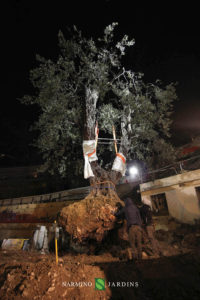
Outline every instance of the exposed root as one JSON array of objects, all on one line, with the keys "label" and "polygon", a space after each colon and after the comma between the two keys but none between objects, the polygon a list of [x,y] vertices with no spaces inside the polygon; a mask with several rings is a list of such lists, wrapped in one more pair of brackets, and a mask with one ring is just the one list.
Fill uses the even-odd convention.
[{"label": "exposed root", "polygon": [[74,203],[68,206],[63,208],[61,211],[59,222],[64,228],[71,236],[75,240],[79,243],[83,243],[89,240],[95,240],[100,243],[106,235],[108,231],[114,228],[115,226],[116,219],[113,214],[117,209],[117,203],[123,205],[123,201],[121,201],[114,190],[109,189],[109,192],[105,195],[97,193],[93,190],[85,199],[77,203]]}]

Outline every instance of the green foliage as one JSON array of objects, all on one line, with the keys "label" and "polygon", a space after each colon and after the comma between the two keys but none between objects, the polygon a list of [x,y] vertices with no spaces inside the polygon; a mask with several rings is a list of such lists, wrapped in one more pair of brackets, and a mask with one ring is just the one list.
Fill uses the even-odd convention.
[{"label": "green foliage", "polygon": [[[123,69],[122,61],[126,48],[134,45],[134,40],[129,40],[126,34],[121,41],[114,42],[114,29],[118,23],[113,23],[105,28],[103,37],[96,40],[84,38],[81,32],[74,27],[72,38],[67,41],[61,31],[58,35],[60,53],[56,61],[48,60],[37,55],[39,66],[30,72],[30,79],[37,93],[33,96],[24,96],[21,101],[26,104],[37,104],[42,111],[34,127],[40,132],[36,145],[43,155],[44,163],[43,169],[52,172],[57,171],[64,176],[71,174],[78,174],[82,169],[83,164],[82,145],[87,88],[98,91],[97,118],[100,129],[100,135],[103,136],[103,131],[107,134],[112,134],[112,124],[116,127],[118,139],[122,135],[122,143],[126,140],[127,156],[133,159],[141,159],[152,163],[152,157],[158,154],[162,157],[162,148],[167,149],[168,144],[166,140],[170,135],[170,130],[172,107],[173,102],[176,98],[175,84],[171,84],[165,87],[158,81],[154,84],[145,84],[142,73],[137,74],[132,71]],[[101,156],[103,159],[104,153],[101,147]]]}]

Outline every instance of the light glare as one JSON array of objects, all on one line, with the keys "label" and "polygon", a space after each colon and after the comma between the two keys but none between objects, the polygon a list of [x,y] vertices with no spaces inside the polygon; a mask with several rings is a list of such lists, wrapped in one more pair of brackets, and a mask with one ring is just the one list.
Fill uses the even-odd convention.
[{"label": "light glare", "polygon": [[132,166],[129,170],[130,175],[132,176],[136,176],[138,173],[138,169],[137,168],[133,166],[133,168]]}]

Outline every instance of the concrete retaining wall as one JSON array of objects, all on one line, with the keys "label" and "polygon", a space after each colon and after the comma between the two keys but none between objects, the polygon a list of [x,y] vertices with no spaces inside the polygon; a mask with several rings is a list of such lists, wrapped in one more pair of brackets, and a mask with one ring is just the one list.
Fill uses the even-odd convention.
[{"label": "concrete retaining wall", "polygon": [[151,201],[151,195],[165,194],[167,202],[169,214],[171,216],[182,223],[193,224],[198,220],[200,220],[200,200],[196,188],[200,187],[200,169],[192,171],[162,179],[146,183],[140,185],[142,199],[146,198]]}]

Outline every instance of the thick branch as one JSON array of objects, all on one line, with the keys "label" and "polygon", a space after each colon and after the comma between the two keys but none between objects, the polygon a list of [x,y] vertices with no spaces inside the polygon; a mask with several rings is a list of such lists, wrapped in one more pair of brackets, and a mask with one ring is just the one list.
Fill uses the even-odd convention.
[{"label": "thick branch", "polygon": [[85,118],[84,131],[84,140],[93,140],[95,137],[95,133],[96,115],[96,108],[98,97],[99,95],[97,90],[93,89],[93,90],[88,87],[86,89],[86,97],[85,101],[86,105],[85,114],[86,114]]},{"label": "thick branch", "polygon": [[[86,109],[85,113],[86,115],[85,119],[84,136],[84,140],[94,140],[95,138],[96,113],[96,108],[98,97],[98,91],[90,88],[86,88]],[[97,161],[92,161],[91,166],[94,176],[95,177],[90,177],[90,184],[93,184],[98,181],[104,182],[105,181],[112,181],[116,185],[122,176],[121,173],[117,171],[113,171],[109,172],[106,171],[100,167]],[[128,133],[131,129],[130,120],[131,122],[130,115],[130,110],[126,107],[125,107],[123,116],[121,122],[121,129],[122,133],[121,144],[119,151],[121,153],[126,157],[128,153],[130,145],[128,135]]]},{"label": "thick branch", "polygon": [[132,130],[131,125],[131,111],[130,107],[126,106],[128,107],[124,107],[124,111],[121,120],[121,133],[122,131],[121,143],[119,152],[123,153],[125,157],[127,157],[130,147],[130,142],[129,137],[131,133]]}]

